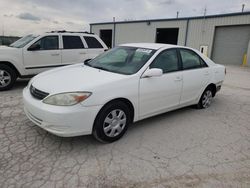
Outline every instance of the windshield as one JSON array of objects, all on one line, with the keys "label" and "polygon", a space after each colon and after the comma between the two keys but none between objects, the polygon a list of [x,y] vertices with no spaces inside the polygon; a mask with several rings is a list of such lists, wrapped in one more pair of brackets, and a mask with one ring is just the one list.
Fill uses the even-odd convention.
[{"label": "windshield", "polygon": [[36,35],[28,35],[26,36],[25,36],[15,42],[10,45],[10,47],[21,48],[23,47],[37,37]]},{"label": "windshield", "polygon": [[104,53],[90,61],[84,64],[90,65],[89,66],[112,72],[130,75],[135,73],[140,70],[140,69],[152,56],[155,52],[155,50],[143,48],[129,47],[116,47]]}]

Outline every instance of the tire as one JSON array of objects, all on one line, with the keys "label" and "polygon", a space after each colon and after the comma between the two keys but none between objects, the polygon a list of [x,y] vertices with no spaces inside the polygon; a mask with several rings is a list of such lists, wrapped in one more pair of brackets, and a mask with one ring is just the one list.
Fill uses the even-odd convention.
[{"label": "tire", "polygon": [[130,114],[128,106],[124,103],[120,101],[115,101],[117,102],[113,102],[109,103],[103,107],[96,117],[93,129],[93,136],[99,141],[105,143],[110,143],[116,141],[122,137],[125,133],[131,121],[131,114]]},{"label": "tire", "polygon": [[17,78],[17,74],[16,74],[15,70],[14,70],[8,66],[3,64],[0,64],[0,91],[3,91],[8,90],[12,88]]},{"label": "tire", "polygon": [[207,88],[206,89],[201,96],[201,97],[198,104],[197,103],[197,108],[200,109],[208,108],[211,104],[213,96],[213,93],[212,88],[209,87]]}]

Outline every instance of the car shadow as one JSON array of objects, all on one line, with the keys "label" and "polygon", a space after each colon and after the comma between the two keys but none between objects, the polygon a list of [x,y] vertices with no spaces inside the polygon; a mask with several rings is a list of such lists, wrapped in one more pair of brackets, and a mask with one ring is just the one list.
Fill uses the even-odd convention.
[{"label": "car shadow", "polygon": [[24,78],[26,79],[18,79],[12,89],[13,90],[24,89],[22,88],[26,87],[30,79],[26,78],[28,79]]},{"label": "car shadow", "polygon": [[169,120],[173,118],[177,118],[181,116],[186,113],[188,113],[193,110],[196,110],[194,106],[187,106],[189,107],[185,107],[171,111],[167,112],[157,115],[141,120],[136,122],[132,124],[129,128],[130,131],[138,131],[135,129],[143,129],[147,127],[147,126],[151,126],[151,125],[159,122],[160,121],[164,121],[164,122]]},{"label": "car shadow", "polygon": [[[130,134],[139,134],[146,129],[150,130],[159,126],[162,126],[161,122],[165,124],[165,122],[172,121],[174,121],[174,119],[179,117],[187,113],[189,113],[195,110],[197,110],[192,106],[188,106],[190,107],[186,107],[172,111],[168,112],[158,115],[141,120],[130,125],[130,126],[126,134],[119,140],[113,143],[119,144],[120,141],[121,143],[125,141],[130,138]],[[75,145],[88,144],[95,146],[100,146],[104,144],[94,139],[92,135],[83,136],[71,137],[60,137],[47,133],[47,137],[48,136],[52,139],[59,139],[62,143],[73,142]],[[171,125],[167,124],[166,128]]]}]

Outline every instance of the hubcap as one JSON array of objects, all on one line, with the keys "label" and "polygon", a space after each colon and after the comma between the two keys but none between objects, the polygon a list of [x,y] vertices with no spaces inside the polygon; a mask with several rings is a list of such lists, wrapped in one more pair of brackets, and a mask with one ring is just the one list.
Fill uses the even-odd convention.
[{"label": "hubcap", "polygon": [[204,94],[202,100],[202,106],[205,108],[209,107],[211,103],[212,99],[212,92],[209,90],[207,90]]},{"label": "hubcap", "polygon": [[9,73],[7,71],[3,70],[0,69],[0,87],[4,87],[8,85],[11,81],[11,77]]},{"label": "hubcap", "polygon": [[117,109],[112,111],[106,116],[106,117],[104,121],[103,127],[105,135],[109,137],[113,137],[117,136],[122,132],[125,127],[126,123],[126,115],[123,110]]}]

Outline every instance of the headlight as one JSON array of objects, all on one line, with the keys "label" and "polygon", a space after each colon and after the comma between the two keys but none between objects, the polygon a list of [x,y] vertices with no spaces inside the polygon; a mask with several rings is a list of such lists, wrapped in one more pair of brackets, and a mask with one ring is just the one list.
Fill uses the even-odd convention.
[{"label": "headlight", "polygon": [[71,106],[81,102],[87,99],[91,94],[90,92],[70,92],[68,93],[62,93],[53,95],[48,97],[43,100],[44,103],[52,105],[61,106]]}]

